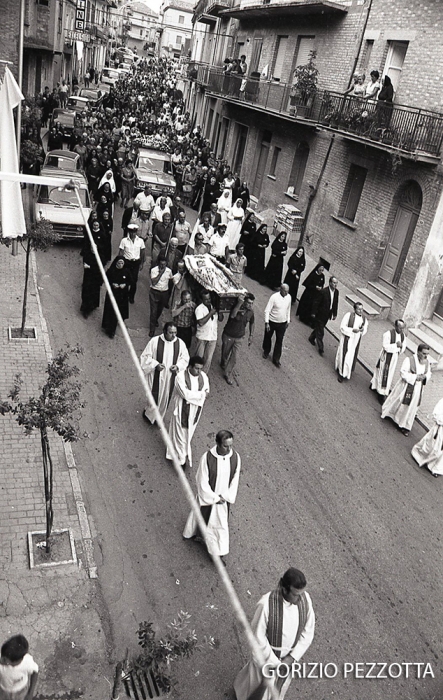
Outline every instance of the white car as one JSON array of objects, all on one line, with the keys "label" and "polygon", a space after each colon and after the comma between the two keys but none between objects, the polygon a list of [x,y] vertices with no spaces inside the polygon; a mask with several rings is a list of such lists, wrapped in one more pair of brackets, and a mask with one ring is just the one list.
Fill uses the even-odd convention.
[{"label": "white car", "polygon": [[135,166],[136,176],[136,193],[142,191],[145,185],[149,185],[154,197],[158,197],[164,190],[169,196],[173,196],[176,190],[176,183],[172,174],[171,156],[167,153],[155,149],[141,148],[139,152]]},{"label": "white car", "polygon": [[[43,218],[52,223],[54,230],[60,234],[62,239],[69,240],[82,239],[85,233],[85,225],[75,192],[56,185],[39,185],[37,189],[34,206],[34,216],[36,221]],[[86,219],[88,220],[92,209],[86,178],[79,172],[57,170],[57,176],[69,179],[75,179],[79,186],[79,192]],[[54,168],[43,168],[39,174],[43,177],[55,177]]]},{"label": "white car", "polygon": [[104,84],[114,86],[118,80],[120,76],[118,69],[106,67],[102,69],[101,82]]}]

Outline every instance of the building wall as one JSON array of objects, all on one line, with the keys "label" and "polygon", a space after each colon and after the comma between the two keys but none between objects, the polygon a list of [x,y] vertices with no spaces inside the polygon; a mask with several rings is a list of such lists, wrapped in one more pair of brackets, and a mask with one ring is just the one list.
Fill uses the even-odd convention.
[{"label": "building wall", "polygon": [[[17,80],[18,76],[18,45],[19,23],[19,4],[15,2],[10,2],[10,0],[0,0],[0,15],[2,19],[2,32],[0,44],[0,59],[9,61],[13,64],[8,67],[14,75]],[[0,64],[0,80],[4,72],[5,64]]]},{"label": "building wall", "polygon": [[[183,9],[167,8],[162,15],[162,24],[164,28],[162,34],[160,44],[160,51],[168,52],[170,45],[175,52],[180,52],[182,47],[184,49],[186,39],[190,40],[192,31],[192,11],[187,11]],[[178,21],[180,16],[185,17],[182,24]],[[181,39],[180,44],[176,44],[178,35]]]}]

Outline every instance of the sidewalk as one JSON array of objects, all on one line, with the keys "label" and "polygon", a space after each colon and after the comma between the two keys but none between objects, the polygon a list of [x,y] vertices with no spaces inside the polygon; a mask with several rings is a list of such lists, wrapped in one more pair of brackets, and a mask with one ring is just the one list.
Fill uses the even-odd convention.
[{"label": "sidewalk", "polygon": [[[382,334],[393,327],[393,323],[385,319],[368,319],[368,332],[362,339],[358,362],[368,371],[368,377],[372,375],[382,347]],[[417,416],[418,422],[427,430],[432,426],[432,415],[435,404],[443,397],[443,372],[434,369],[431,382],[424,388],[422,404],[419,409]],[[340,336],[340,323],[345,313],[353,308],[346,300],[346,295],[350,292],[355,294],[355,290],[346,287],[339,278],[338,288],[340,293],[339,310],[337,319],[328,323],[327,330],[338,340]],[[302,279],[314,268],[317,262],[306,254],[306,265],[305,274]],[[397,365],[394,381],[400,377],[400,369],[403,355]],[[304,289],[300,284],[299,297]],[[326,273],[326,283],[330,275]],[[407,349],[406,356],[411,354]],[[333,269],[330,274],[334,274]]]},{"label": "sidewalk", "polygon": [[[92,554],[92,540],[77,472],[70,448],[65,450],[62,440],[56,436],[50,441],[54,465],[54,529],[70,527],[74,537],[78,563],[40,569],[29,569],[27,531],[45,530],[45,519],[42,462],[39,434],[27,437],[11,416],[1,416],[0,443],[2,470],[0,497],[0,643],[13,634],[23,633],[30,641],[30,651],[41,669],[36,698],[92,698],[102,700],[110,699],[114,669],[107,662],[107,646],[101,613],[104,609]],[[45,371],[51,350],[35,284],[35,275],[31,275],[28,303],[27,327],[36,327],[37,340],[8,340],[8,327],[20,326],[25,256],[21,247],[18,257],[11,256],[11,250],[1,245],[2,297],[0,316],[3,331],[0,346],[0,360],[2,368],[0,379],[0,397],[6,398],[16,373],[21,373],[23,380],[22,395],[24,399],[37,393],[45,377]]]}]

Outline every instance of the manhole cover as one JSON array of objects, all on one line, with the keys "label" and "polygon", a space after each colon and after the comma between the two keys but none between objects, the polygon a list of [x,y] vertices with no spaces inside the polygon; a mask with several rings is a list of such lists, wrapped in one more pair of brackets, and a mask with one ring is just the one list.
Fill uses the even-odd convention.
[{"label": "manhole cover", "polygon": [[143,673],[131,671],[123,679],[123,685],[127,696],[133,700],[148,700],[154,698],[165,697],[159,689],[155,679],[151,672]]}]

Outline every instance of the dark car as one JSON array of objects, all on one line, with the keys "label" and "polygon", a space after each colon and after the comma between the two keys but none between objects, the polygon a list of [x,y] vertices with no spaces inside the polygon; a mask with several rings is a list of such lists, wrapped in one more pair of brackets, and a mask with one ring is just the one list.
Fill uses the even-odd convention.
[{"label": "dark car", "polygon": [[57,122],[60,124],[66,136],[70,136],[72,135],[76,126],[76,113],[70,110],[59,108],[53,110],[51,118],[50,127],[51,128],[55,126]]},{"label": "dark car", "polygon": [[101,104],[103,100],[104,94],[100,89],[88,88],[82,88],[80,91],[79,96],[88,100],[88,103],[91,108],[98,108]]}]

